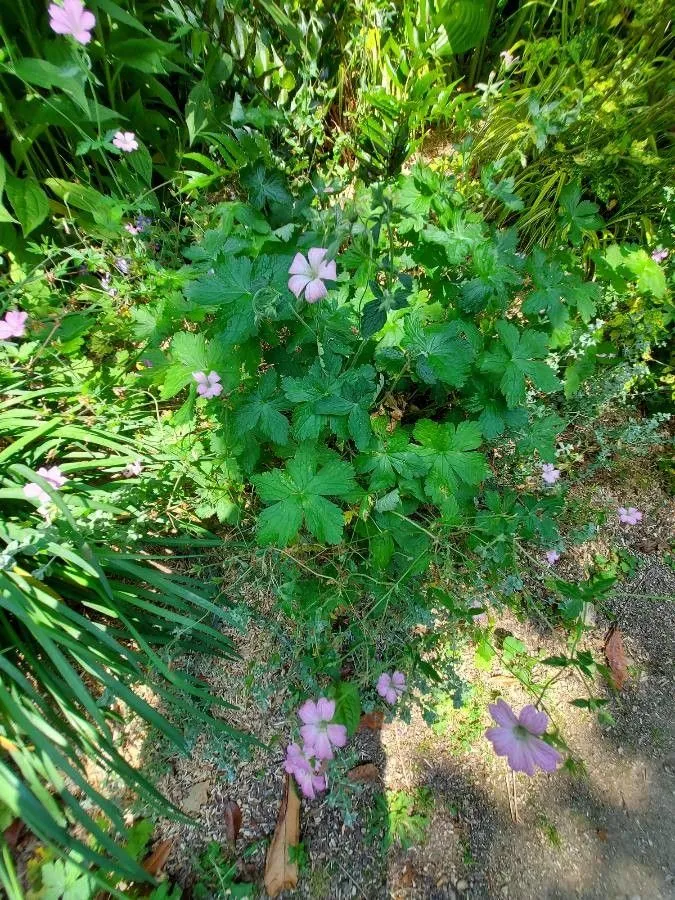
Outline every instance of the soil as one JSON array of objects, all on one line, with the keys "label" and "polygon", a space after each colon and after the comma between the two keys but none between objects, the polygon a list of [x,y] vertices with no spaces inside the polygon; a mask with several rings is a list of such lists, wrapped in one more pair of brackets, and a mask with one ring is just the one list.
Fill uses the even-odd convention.
[{"label": "soil", "polygon": [[[467,720],[449,711],[445,733],[430,728],[417,712],[408,725],[398,717],[380,729],[358,732],[350,743],[354,764],[374,763],[381,778],[361,785],[346,811],[331,804],[331,793],[313,802],[303,801],[301,835],[308,858],[297,888],[280,896],[307,900],[453,898],[521,900],[664,900],[675,897],[675,872],[672,861],[675,844],[675,745],[673,679],[675,652],[675,572],[657,555],[637,548],[662,544],[672,536],[672,507],[657,496],[643,527],[603,529],[603,546],[627,544],[639,563],[633,577],[620,583],[607,603],[590,611],[593,624],[582,644],[600,660],[611,623],[621,631],[630,674],[620,694],[597,676],[594,696],[606,698],[614,724],[599,725],[596,714],[570,704],[588,693],[578,676],[566,669],[547,694],[547,704],[576,764],[550,775],[512,775],[481,734],[489,722],[486,704],[499,695],[518,708],[530,700],[518,681],[496,659],[488,672],[476,669],[471,645],[465,653],[459,669],[482,703],[477,732],[466,733]],[[196,827],[164,821],[155,837],[174,840],[166,872],[190,893],[196,859],[211,839],[227,845],[226,803],[237,801],[243,820],[237,848],[251,851],[243,875],[257,885],[252,896],[265,897],[262,882],[266,846],[273,833],[282,792],[286,720],[280,711],[284,689],[277,683],[265,683],[264,666],[255,668],[257,696],[269,694],[264,708],[252,700],[247,672],[278,649],[260,618],[251,620],[244,639],[238,635],[242,661],[203,672],[213,691],[242,706],[231,721],[248,726],[271,749],[253,749],[249,758],[228,772],[202,738],[189,759],[175,759],[158,787],[198,820]],[[385,852],[376,796],[383,790],[414,792],[428,788],[432,804],[425,836],[406,850],[395,843]],[[507,611],[497,616],[495,633],[520,638],[532,654],[557,655],[564,651],[564,635],[532,621],[518,621]],[[569,570],[584,567],[580,557],[560,560]],[[212,897],[229,896],[216,890]]]}]

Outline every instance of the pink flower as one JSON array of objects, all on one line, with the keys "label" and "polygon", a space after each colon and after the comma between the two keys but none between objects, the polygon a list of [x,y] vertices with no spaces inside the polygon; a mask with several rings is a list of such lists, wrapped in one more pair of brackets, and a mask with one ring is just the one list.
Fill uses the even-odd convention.
[{"label": "pink flower", "polygon": [[498,726],[487,729],[486,736],[492,743],[495,753],[500,756],[506,756],[510,769],[523,772],[530,776],[534,775],[536,766],[546,772],[553,772],[562,758],[559,752],[540,738],[548,726],[548,716],[531,705],[525,705],[518,718],[504,699],[499,699],[496,704],[489,705],[489,711]]},{"label": "pink flower", "polygon": [[135,133],[131,132],[123,132],[119,131],[115,133],[112,141],[113,145],[124,152],[131,152],[138,149],[139,145],[135,137]]},{"label": "pink flower", "polygon": [[625,524],[634,525],[642,521],[643,513],[636,508],[632,507],[627,508],[619,507],[618,510],[618,515],[620,523]]},{"label": "pink flower", "polygon": [[126,223],[123,228],[130,234],[134,236],[139,234],[139,229],[131,223]]},{"label": "pink flower", "polygon": [[345,726],[340,724],[331,724],[335,713],[335,701],[322,697],[316,701],[308,700],[298,709],[298,715],[303,723],[300,732],[305,743],[305,752],[311,751],[314,756],[320,760],[333,758],[333,747],[343,747],[347,742],[347,730]]},{"label": "pink flower", "polygon": [[211,371],[207,376],[204,372],[192,372],[193,377],[197,383],[197,393],[208,399],[218,396],[223,390],[220,377],[215,371]]},{"label": "pink flower", "polygon": [[42,467],[37,470],[38,474],[42,476],[50,485],[53,489],[58,489],[64,485],[68,480],[61,472],[60,468],[57,466],[53,466],[49,468]]},{"label": "pink flower", "polygon": [[296,253],[289,270],[291,277],[288,282],[289,289],[299,298],[304,290],[306,302],[314,303],[328,295],[324,280],[335,281],[337,277],[335,260],[325,262],[327,250],[322,248],[311,248],[308,252],[308,259],[301,253]]},{"label": "pink flower", "polygon": [[664,261],[668,256],[668,250],[664,249],[659,249],[661,250],[656,250],[652,252],[651,256],[652,260],[658,263]]},{"label": "pink flower", "polygon": [[551,550],[546,551],[546,556],[547,560],[550,565],[554,565],[559,559],[561,554],[552,548]]},{"label": "pink flower", "polygon": [[63,0],[62,7],[52,2],[48,8],[50,19],[50,26],[56,34],[71,35],[77,41],[85,46],[91,39],[91,31],[94,27],[96,20],[94,14],[85,9],[82,0]]},{"label": "pink flower", "polygon": [[550,485],[555,484],[559,479],[561,474],[559,470],[555,468],[553,464],[549,463],[544,463],[541,468],[541,476],[543,481]]},{"label": "pink flower", "polygon": [[34,482],[30,482],[23,487],[24,496],[30,499],[34,499],[40,501],[40,508],[45,507],[50,503],[51,499],[49,495],[41,486]]},{"label": "pink flower", "polygon": [[314,799],[317,791],[320,792],[326,790],[326,780],[324,775],[319,773],[321,763],[317,760],[311,761],[314,756],[313,751],[305,746],[302,750],[297,744],[293,743],[287,747],[287,754],[284,767],[286,772],[294,776],[304,796],[310,799]]},{"label": "pink flower", "polygon": [[140,476],[143,470],[143,466],[141,460],[136,460],[136,461],[128,463],[126,467],[123,471],[123,476],[128,478]]},{"label": "pink flower", "polygon": [[406,684],[406,679],[403,673],[396,671],[391,675],[388,673],[383,673],[379,678],[377,684],[377,692],[382,697],[391,705],[395,704],[405,690]]},{"label": "pink flower", "polygon": [[23,337],[25,333],[26,328],[25,324],[28,317],[28,313],[18,310],[11,310],[5,313],[4,319],[0,319],[0,340],[7,340],[14,337]]}]

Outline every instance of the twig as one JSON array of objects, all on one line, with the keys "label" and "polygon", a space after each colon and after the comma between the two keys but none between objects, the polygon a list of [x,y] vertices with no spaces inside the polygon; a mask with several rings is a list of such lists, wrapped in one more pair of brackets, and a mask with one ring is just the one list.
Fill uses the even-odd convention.
[{"label": "twig", "polygon": [[[505,777],[507,789],[507,794],[509,802],[509,806],[512,820],[515,824],[519,824],[517,804],[516,784],[515,773],[510,771],[507,765],[505,773]],[[511,779],[509,778],[509,774],[511,774]]]},{"label": "twig", "polygon": [[364,900],[368,900],[368,897],[361,886],[354,878],[348,870],[344,868],[338,857],[336,855],[335,859],[339,867],[345,876],[350,880],[353,885],[359,892],[361,896]]}]

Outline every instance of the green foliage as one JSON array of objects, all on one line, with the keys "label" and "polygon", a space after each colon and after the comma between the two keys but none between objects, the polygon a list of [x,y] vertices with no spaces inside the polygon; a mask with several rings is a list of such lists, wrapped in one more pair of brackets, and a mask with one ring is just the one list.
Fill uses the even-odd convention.
[{"label": "green foliage", "polygon": [[227,896],[244,900],[256,896],[255,886],[238,880],[238,865],[236,859],[232,858],[227,848],[217,841],[211,841],[195,863],[194,870],[196,881],[192,891],[194,897],[198,900],[206,900],[215,896]]},{"label": "green foliage", "polygon": [[[67,385],[33,389],[9,376],[0,410],[4,475],[0,489],[5,515],[0,531],[2,567],[0,574],[0,623],[3,643],[0,730],[6,755],[0,771],[4,802],[44,843],[72,850],[76,864],[114,870],[136,880],[148,878],[116,837],[127,833],[120,811],[100,789],[88,781],[87,760],[94,760],[111,778],[118,779],[156,809],[172,815],[180,815],[120,753],[111,728],[126,715],[138,716],[183,751],[186,739],[170,718],[188,707],[197,720],[233,734],[229,726],[208,714],[213,700],[192,676],[169,665],[172,654],[185,649],[233,658],[231,642],[203,618],[218,622],[224,611],[209,599],[209,587],[173,570],[159,569],[141,551],[141,534],[128,527],[129,512],[140,499],[120,475],[126,466],[144,454],[133,438],[134,427],[115,423],[115,406],[83,427],[73,423],[78,393]],[[68,480],[65,489],[57,490],[35,470],[56,460]],[[22,488],[29,483],[39,484],[49,498],[38,515]],[[55,883],[74,878],[70,863],[57,862],[43,875]],[[148,703],[138,685],[150,684],[167,712],[163,714]],[[162,524],[148,522],[144,543],[161,542]],[[176,552],[202,543],[187,537],[173,542]],[[71,832],[74,824],[96,841],[88,844]],[[78,890],[90,882],[78,878]]]},{"label": "green foliage", "polygon": [[398,844],[405,850],[424,842],[431,821],[430,814],[433,809],[433,799],[431,791],[427,788],[418,788],[412,792],[398,791],[387,791],[385,795],[377,797],[377,813],[384,823],[382,842],[384,851],[394,844]]},{"label": "green foliage", "polygon": [[[665,181],[670,155],[665,3],[568,5],[486,5],[473,0],[312,4],[299,0],[158,5],[91,0],[97,27],[86,47],[50,31],[44,6],[21,0],[1,11],[0,99],[7,135],[0,158],[1,309],[28,312],[28,334],[0,342],[0,456],[4,515],[0,530],[0,735],[5,753],[0,769],[8,809],[49,846],[34,885],[36,896],[83,896],[144,875],[120,810],[87,776],[91,759],[157,811],[179,815],[122,755],[112,730],[135,715],[180,750],[188,748],[180,720],[241,741],[210,708],[217,700],[174,661],[188,652],[231,658],[233,649],[219,628],[231,613],[181,557],[203,555],[223,542],[199,523],[225,530],[227,552],[245,568],[278,566],[278,605],[294,630],[277,661],[294,701],[321,693],[336,700],[336,719],[354,733],[363,707],[377,700],[371,674],[399,666],[423,690],[453,675],[439,648],[445,626],[477,636],[476,665],[489,670],[497,656],[533,691],[536,659],[516,637],[479,630],[466,597],[529,611],[533,579],[546,586],[546,613],[572,635],[567,651],[542,662],[594,675],[591,655],[577,648],[590,604],[605,597],[630,561],[598,558],[599,572],[578,584],[537,572],[544,551],[587,539],[595,527],[582,521],[569,531],[566,485],[577,461],[560,443],[562,432],[599,414],[603,402],[644,383],[654,406],[672,389],[670,262],[651,254],[671,241]],[[379,804],[387,844],[422,841],[431,809],[428,794],[397,792]],[[325,300],[309,305],[286,286],[292,259],[321,246],[338,269]],[[202,894],[250,895],[228,855],[212,845],[198,863]],[[430,165],[403,166],[432,130],[447,126],[459,144],[438,151]],[[548,491],[538,479],[541,461],[563,465],[563,483]],[[479,704],[469,703],[459,745],[474,740],[480,725]],[[598,429],[597,469],[610,463],[615,431]],[[209,399],[197,392],[196,372],[217,373],[221,393]],[[127,154],[111,143],[116,130],[134,130],[140,147]],[[17,879],[4,846],[0,874],[10,897]],[[69,481],[58,489],[37,470],[58,464]],[[574,703],[607,716],[596,697]],[[33,502],[23,491],[29,482],[46,493]],[[641,447],[639,434],[621,430],[620,440]],[[151,214],[152,225],[134,226],[138,213]],[[355,169],[366,178],[342,190]]]}]

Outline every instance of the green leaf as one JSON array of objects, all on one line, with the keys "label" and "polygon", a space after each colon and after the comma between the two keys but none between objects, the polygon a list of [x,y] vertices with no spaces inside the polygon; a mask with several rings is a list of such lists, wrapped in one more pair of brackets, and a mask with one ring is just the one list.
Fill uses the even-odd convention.
[{"label": "green leaf", "polygon": [[559,196],[559,221],[564,231],[566,231],[572,244],[577,246],[581,243],[584,233],[596,231],[604,225],[602,218],[598,215],[599,207],[594,203],[587,201],[581,201],[581,189],[579,183],[575,182],[565,186]]},{"label": "green leaf", "polygon": [[261,376],[257,391],[251,395],[237,413],[235,418],[237,433],[241,436],[257,428],[266,437],[278,444],[283,445],[288,444],[289,430],[289,423],[287,419],[280,411],[285,406],[282,398],[273,396],[277,390],[277,374],[270,370]]},{"label": "green leaf", "polygon": [[281,547],[287,546],[300,530],[303,520],[303,508],[299,500],[295,497],[290,497],[263,510],[258,517],[258,542],[263,546],[274,544]]},{"label": "green leaf", "polygon": [[268,172],[263,164],[259,163],[250,169],[244,170],[241,175],[241,180],[248,191],[250,203],[259,210],[271,202],[287,204],[292,204],[292,198],[285,185],[282,175],[278,172]]},{"label": "green leaf", "polygon": [[173,44],[159,40],[153,37],[144,37],[110,41],[109,51],[118,66],[131,68],[146,74],[167,74],[166,59],[174,53],[175,48]]},{"label": "green leaf", "polygon": [[561,385],[552,369],[541,360],[547,355],[548,337],[544,333],[529,329],[521,332],[511,323],[503,320],[496,324],[502,345],[484,354],[481,363],[481,370],[494,375],[501,375],[500,388],[506,399],[508,406],[512,408],[523,402],[526,397],[526,379],[530,379],[536,388],[546,393],[558,390]]},{"label": "green leaf", "polygon": [[425,488],[429,496],[437,503],[441,503],[457,492],[460,484],[477,485],[488,475],[489,471],[485,458],[481,454],[474,452],[481,444],[482,436],[478,422],[465,421],[456,426],[450,423],[440,424],[427,419],[417,421],[413,434],[421,446],[419,453],[429,466],[429,473],[426,479]]},{"label": "green leaf", "polygon": [[301,447],[293,458],[287,461],[285,470],[277,469],[255,476],[251,480],[263,502],[275,504],[262,511],[258,520],[258,540],[261,545],[273,544],[284,547],[296,536],[304,521],[305,526],[320,541],[334,545],[341,542],[344,520],[341,509],[325,498],[329,496],[343,497],[351,493],[356,485],[352,466],[329,451],[320,451],[316,448],[306,445]]},{"label": "green leaf", "polygon": [[181,332],[173,336],[171,343],[171,350],[173,357],[191,371],[195,370],[200,371],[208,367],[206,339],[202,333]]},{"label": "green leaf", "polygon": [[474,664],[479,670],[486,671],[490,671],[496,653],[487,638],[482,638],[478,644],[474,656]]},{"label": "green leaf", "polygon": [[517,445],[518,451],[525,457],[534,456],[535,450],[543,461],[555,461],[555,446],[557,438],[566,426],[566,422],[555,414],[551,413],[541,418],[532,421],[522,437],[518,438]]},{"label": "green leaf", "polygon": [[425,475],[429,467],[414,445],[410,443],[409,436],[403,428],[399,428],[389,434],[383,426],[384,420],[380,419],[377,428],[378,437],[372,440],[369,449],[358,456],[356,460],[356,468],[359,473],[371,473],[369,489],[374,492],[393,487],[398,479],[411,480]]},{"label": "green leaf", "polygon": [[435,326],[423,325],[419,318],[411,316],[406,319],[405,328],[405,337],[401,345],[416,361],[416,373],[422,381],[428,384],[444,383],[453,387],[461,387],[467,379],[474,356],[474,351],[470,343],[461,333],[462,323],[456,321],[446,325]]},{"label": "green leaf", "polygon": [[114,0],[91,0],[90,4],[94,10],[101,10],[107,14],[112,19],[126,25],[151,37],[152,33],[137,19],[119,6]]},{"label": "green leaf", "polygon": [[11,175],[6,181],[6,193],[15,215],[21,226],[25,238],[47,218],[49,211],[48,198],[36,180],[32,178],[19,179]]},{"label": "green leaf", "polygon": [[293,416],[293,432],[299,441],[318,438],[326,425],[339,437],[344,440],[351,436],[360,450],[367,445],[371,432],[369,408],[376,391],[374,383],[374,370],[369,366],[362,366],[340,374],[341,362],[338,356],[324,359],[324,365],[319,358],[311,366],[308,374],[301,378],[286,377],[282,379],[284,392],[288,400],[295,405]]},{"label": "green leaf", "polygon": [[360,721],[361,715],[361,701],[357,685],[352,682],[339,681],[335,686],[333,695],[336,703],[336,707],[333,721],[346,727],[349,737],[355,733]]},{"label": "green leaf", "polygon": [[433,46],[436,53],[443,55],[455,55],[463,53],[475,47],[484,39],[488,32],[491,18],[490,8],[481,0],[452,0],[438,4],[438,11],[435,18],[435,23],[438,29],[439,36]]},{"label": "green leaf", "polygon": [[24,57],[15,63],[14,70],[17,77],[32,85],[49,89],[55,87],[60,89],[72,99],[85,113],[89,112],[88,102],[85,95],[86,75],[74,61],[62,66],[57,66],[42,59]]},{"label": "green leaf", "polygon": [[561,329],[569,319],[569,308],[576,306],[583,320],[587,323],[596,312],[596,300],[599,294],[599,285],[589,282],[584,282],[578,273],[566,271],[556,259],[549,259],[543,251],[536,249],[527,268],[532,276],[534,289],[525,300],[522,306],[523,311],[532,316],[546,314],[554,328]]},{"label": "green leaf", "polygon": [[190,92],[185,110],[185,119],[188,132],[190,147],[194,142],[196,138],[208,125],[215,106],[215,99],[207,80],[203,80],[195,85]]}]

